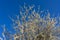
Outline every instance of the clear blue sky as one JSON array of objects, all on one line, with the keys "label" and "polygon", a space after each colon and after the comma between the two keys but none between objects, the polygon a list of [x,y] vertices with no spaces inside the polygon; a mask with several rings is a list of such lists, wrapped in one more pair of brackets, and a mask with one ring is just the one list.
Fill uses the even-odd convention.
[{"label": "clear blue sky", "polygon": [[[8,16],[12,16],[18,14],[19,14],[19,5],[23,5],[24,3],[24,2],[28,5],[29,5],[33,4],[37,6],[38,5],[40,5],[42,9],[43,8],[45,10],[49,10],[52,16],[52,14],[58,15],[59,14],[60,16],[59,12],[60,14],[60,0],[0,0],[0,25],[6,24],[7,27],[11,29],[10,25],[11,21]],[[0,26],[0,36],[2,31],[2,30]]]}]

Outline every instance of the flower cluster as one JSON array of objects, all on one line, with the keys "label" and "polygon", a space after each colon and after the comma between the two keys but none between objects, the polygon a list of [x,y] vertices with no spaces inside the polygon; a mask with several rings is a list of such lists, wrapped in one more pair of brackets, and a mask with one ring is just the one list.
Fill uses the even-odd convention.
[{"label": "flower cluster", "polygon": [[60,19],[56,17],[51,17],[49,11],[44,12],[46,11],[41,11],[39,5],[36,9],[34,5],[32,6],[28,6],[24,5],[24,6],[20,8],[20,14],[16,16],[16,18],[15,19],[11,18],[11,19],[13,23],[13,27],[11,28],[14,28],[15,32],[12,36],[10,35],[12,34],[7,33],[9,34],[5,34],[9,36],[10,36],[10,39],[8,40],[13,40],[11,39],[18,40],[60,40],[60,35],[59,37],[60,33],[60,26],[59,28],[60,24]]}]

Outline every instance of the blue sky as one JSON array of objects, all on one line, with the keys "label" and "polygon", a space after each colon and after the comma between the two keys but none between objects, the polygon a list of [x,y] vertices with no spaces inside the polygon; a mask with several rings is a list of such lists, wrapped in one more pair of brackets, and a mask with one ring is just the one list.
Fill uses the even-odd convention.
[{"label": "blue sky", "polygon": [[[60,16],[60,0],[0,0],[0,25],[1,25],[5,24],[7,28],[11,29],[10,25],[12,21],[10,20],[8,16],[12,16],[18,14],[19,14],[19,5],[22,5],[22,7],[25,2],[27,5],[32,5],[33,4],[37,6],[40,5],[42,9],[47,10],[49,10],[52,16],[52,14],[53,14],[57,16],[58,16],[58,13]],[[0,26],[0,36],[2,31],[1,27]]]}]

